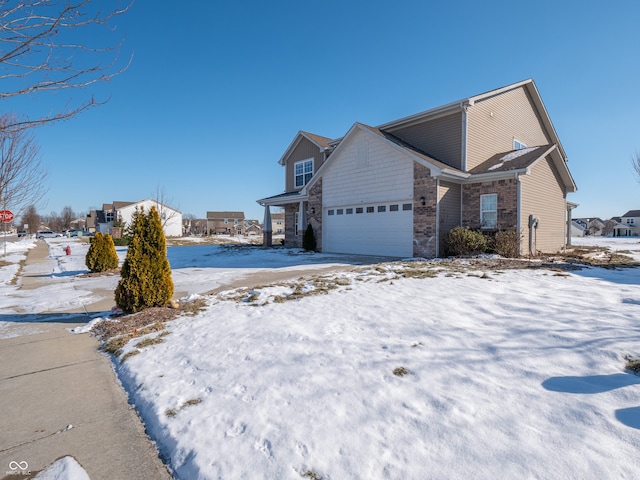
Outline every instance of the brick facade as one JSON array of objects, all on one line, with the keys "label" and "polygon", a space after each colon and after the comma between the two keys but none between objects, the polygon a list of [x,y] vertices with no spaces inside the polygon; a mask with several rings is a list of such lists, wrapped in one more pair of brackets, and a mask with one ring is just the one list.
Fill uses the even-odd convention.
[{"label": "brick facade", "polygon": [[[432,258],[436,256],[437,235],[436,222],[437,186],[436,180],[431,176],[429,169],[417,163],[414,163],[414,194],[413,239],[413,255],[416,257]],[[421,200],[423,196],[425,200],[425,205],[423,206]]]},{"label": "brick facade", "polygon": [[497,194],[497,230],[517,230],[518,224],[518,214],[517,210],[518,202],[518,181],[515,179],[505,179],[488,182],[476,183],[462,186],[463,197],[462,204],[462,225],[474,229],[480,228],[480,196],[486,194]]},{"label": "brick facade", "polygon": [[285,205],[285,233],[284,246],[292,248],[298,247],[299,249],[302,245],[302,235],[295,236],[297,221],[297,215],[299,204],[295,204],[289,204]]},{"label": "brick facade", "polygon": [[307,215],[308,223],[312,225],[316,240],[316,250],[321,253],[322,249],[322,177],[310,188],[309,193],[309,198],[307,204]]}]

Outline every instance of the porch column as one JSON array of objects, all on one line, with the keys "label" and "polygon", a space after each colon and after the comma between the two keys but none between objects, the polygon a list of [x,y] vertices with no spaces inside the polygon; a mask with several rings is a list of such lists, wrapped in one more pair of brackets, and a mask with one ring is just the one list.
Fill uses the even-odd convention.
[{"label": "porch column", "polygon": [[305,224],[305,214],[304,201],[300,201],[299,203],[298,216],[297,222],[298,226],[298,235],[302,235],[304,234]]},{"label": "porch column", "polygon": [[266,247],[272,247],[272,222],[270,213],[270,209],[269,205],[265,205],[265,210],[263,224],[263,245]]}]

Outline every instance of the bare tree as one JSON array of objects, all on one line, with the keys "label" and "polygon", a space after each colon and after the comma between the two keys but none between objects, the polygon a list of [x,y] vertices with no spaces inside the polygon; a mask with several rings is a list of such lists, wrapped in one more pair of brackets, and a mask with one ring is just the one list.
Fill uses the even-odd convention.
[{"label": "bare tree", "polygon": [[[109,4],[115,5],[104,10],[105,0],[20,0],[14,1],[0,0],[0,79],[5,88],[0,93],[0,98],[4,100],[23,95],[82,88],[110,80],[127,68],[132,58],[123,66],[119,54],[123,42],[122,38],[110,45],[103,45],[105,30],[115,30],[109,23],[132,6],[132,0],[126,0],[122,7],[120,0],[109,0]],[[67,103],[66,107],[54,108],[46,106],[47,111],[28,117],[12,117],[12,121],[3,125],[2,129],[19,129],[59,120],[68,119],[89,108],[105,102],[97,101],[92,96],[75,104]]]},{"label": "bare tree", "polygon": [[640,152],[636,152],[632,157],[632,165],[637,176],[639,181],[640,181]]},{"label": "bare tree", "polygon": [[5,115],[0,118],[0,205],[2,209],[9,208],[13,210],[15,215],[19,216],[28,205],[33,205],[36,210],[43,200],[46,190],[44,182],[47,174],[39,159],[39,149],[31,133],[26,130],[16,130],[2,128],[12,121],[10,116]]},{"label": "bare tree", "polygon": [[40,224],[40,217],[38,213],[35,204],[27,206],[23,215],[22,216],[22,221],[21,228],[26,225],[27,231],[31,234],[35,234],[39,228]]},{"label": "bare tree", "polygon": [[72,222],[77,218],[71,206],[65,206],[62,211],[60,216],[62,225],[62,230],[70,230]]},{"label": "bare tree", "polygon": [[168,197],[164,186],[157,186],[156,189],[155,202],[156,200],[156,208],[161,219],[162,227],[165,228],[168,222],[172,219],[178,216],[178,212],[169,204],[173,203],[173,199]]}]

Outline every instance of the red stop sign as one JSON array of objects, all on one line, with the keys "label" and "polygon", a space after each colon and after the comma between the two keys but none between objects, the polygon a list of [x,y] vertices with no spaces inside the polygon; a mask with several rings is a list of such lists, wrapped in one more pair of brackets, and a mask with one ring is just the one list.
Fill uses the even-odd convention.
[{"label": "red stop sign", "polygon": [[14,219],[14,214],[9,210],[0,210],[0,222],[7,223],[11,223]]}]

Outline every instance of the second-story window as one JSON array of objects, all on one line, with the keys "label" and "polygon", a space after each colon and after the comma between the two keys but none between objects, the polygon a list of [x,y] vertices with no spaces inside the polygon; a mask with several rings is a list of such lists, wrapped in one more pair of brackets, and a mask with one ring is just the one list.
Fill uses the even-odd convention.
[{"label": "second-story window", "polygon": [[302,187],[308,183],[311,178],[313,174],[313,159],[303,160],[305,161],[296,162],[294,165],[295,187],[297,188]]}]

